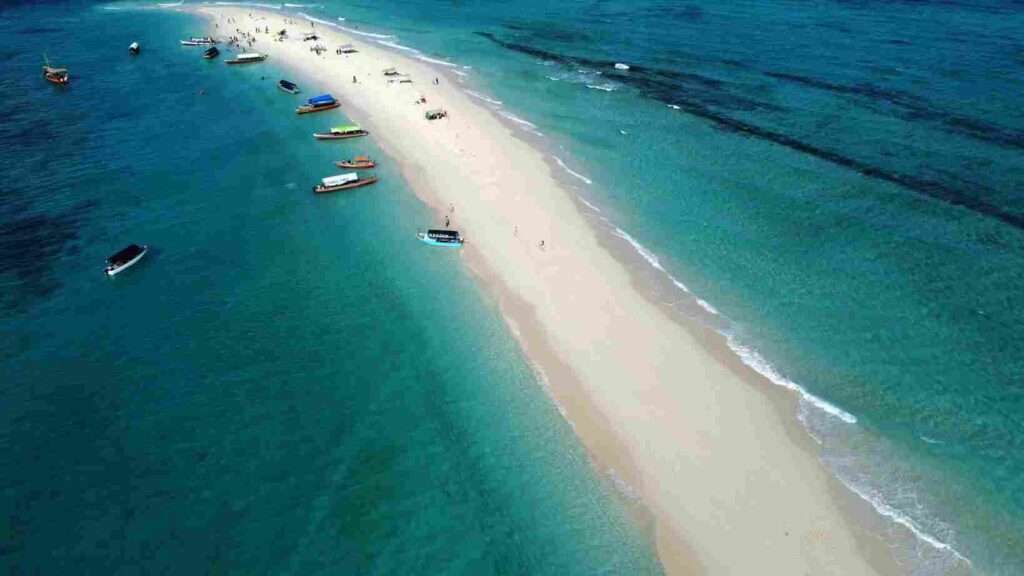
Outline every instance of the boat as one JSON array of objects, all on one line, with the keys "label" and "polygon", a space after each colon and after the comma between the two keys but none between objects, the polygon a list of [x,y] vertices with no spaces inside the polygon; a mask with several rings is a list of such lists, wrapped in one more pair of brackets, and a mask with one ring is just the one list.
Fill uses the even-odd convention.
[{"label": "boat", "polygon": [[433,246],[446,247],[459,247],[463,245],[464,241],[459,232],[455,230],[437,229],[428,229],[430,230],[418,232],[417,237],[425,243]]},{"label": "boat", "polygon": [[357,125],[345,125],[332,127],[329,132],[321,133],[314,133],[314,139],[323,140],[346,139],[360,137],[368,135],[368,132]]},{"label": "boat", "polygon": [[49,62],[44,54],[44,64],[42,68],[44,78],[48,81],[55,84],[64,86],[70,84],[70,77],[67,69],[63,68],[58,68],[49,66]]},{"label": "boat", "polygon": [[425,112],[425,118],[428,120],[435,120],[445,118],[449,115],[445,110],[441,109],[433,109]]},{"label": "boat", "polygon": [[356,188],[372,184],[377,182],[378,178],[372,175],[362,179],[356,172],[337,175],[323,178],[320,184],[313,187],[313,192],[318,194],[327,193]]},{"label": "boat", "polygon": [[340,168],[361,169],[375,168],[375,162],[367,156],[363,155],[359,155],[351,159],[335,162],[335,165]]},{"label": "boat", "polygon": [[338,107],[341,105],[329,94],[323,94],[307,100],[307,104],[300,106],[296,109],[296,114],[303,114],[333,109]]},{"label": "boat", "polygon": [[140,52],[140,46],[138,42],[132,42],[129,46],[129,53],[133,55],[138,55]]},{"label": "boat", "polygon": [[264,54],[254,53],[240,53],[235,58],[225,61],[225,63],[230,65],[235,64],[244,64],[257,63],[266,60],[268,56]]},{"label": "boat", "polygon": [[206,50],[203,55],[203,59],[214,59],[220,54],[219,50],[216,46],[212,46]]},{"label": "boat", "polygon": [[144,245],[131,244],[127,247],[119,251],[107,259],[107,264],[105,268],[105,273],[111,277],[121,272],[137,263],[148,251],[148,246]]},{"label": "boat", "polygon": [[180,40],[181,45],[186,46],[190,46],[211,45],[219,43],[211,37],[191,37],[187,40]]},{"label": "boat", "polygon": [[283,79],[278,82],[278,87],[282,90],[288,93],[293,94],[297,94],[300,92],[299,87],[294,83]]}]

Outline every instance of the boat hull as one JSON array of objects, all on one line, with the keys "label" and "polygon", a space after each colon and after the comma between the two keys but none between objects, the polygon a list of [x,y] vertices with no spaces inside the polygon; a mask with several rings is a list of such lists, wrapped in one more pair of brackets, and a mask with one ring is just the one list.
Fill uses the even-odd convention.
[{"label": "boat hull", "polygon": [[329,133],[314,133],[314,138],[321,140],[336,140],[356,138],[368,135],[368,132],[363,131],[358,133],[335,134]]},{"label": "boat hull", "polygon": [[265,55],[264,57],[257,59],[246,59],[242,60],[236,59],[226,60],[225,63],[229,65],[234,65],[253,64],[262,62],[266,59]]},{"label": "boat hull", "polygon": [[428,245],[436,247],[457,248],[462,247],[464,241],[461,240],[457,242],[442,242],[429,237],[424,233],[418,233],[417,236],[422,242]]},{"label": "boat hull", "polygon": [[379,179],[375,177],[365,179],[361,179],[353,182],[331,187],[327,187],[320,185],[313,187],[313,192],[316,194],[323,194],[330,193],[352,189],[376,183]]},{"label": "boat hull", "polygon": [[105,269],[105,273],[108,277],[112,277],[135,265],[137,263],[148,253],[148,246],[143,246],[143,251],[130,260],[118,266],[107,266]]},{"label": "boat hull", "polygon": [[296,109],[296,113],[300,115],[305,114],[324,111],[334,109],[340,107],[340,103],[336,102],[328,105],[314,107],[306,106],[302,106]]},{"label": "boat hull", "polygon": [[370,169],[375,167],[375,162],[362,163],[344,162],[340,161],[335,163],[335,165],[340,168],[359,169]]}]

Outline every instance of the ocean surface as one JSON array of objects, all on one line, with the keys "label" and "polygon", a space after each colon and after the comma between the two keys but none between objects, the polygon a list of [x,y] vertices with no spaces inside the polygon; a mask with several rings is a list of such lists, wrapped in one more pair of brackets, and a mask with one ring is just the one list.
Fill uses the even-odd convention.
[{"label": "ocean surface", "polygon": [[[0,561],[29,572],[65,571],[84,562],[100,574],[145,563],[156,571],[313,572],[345,566],[358,574],[414,566],[422,573],[637,573],[657,571],[649,545],[605,479],[595,474],[490,304],[479,295],[452,255],[419,250],[408,236],[430,216],[388,168],[374,192],[316,199],[305,190],[334,156],[308,139],[310,124],[288,115],[293,102],[269,86],[274,66],[240,72],[209,64],[175,45],[194,21],[147,3],[59,3],[17,5],[0,12],[1,263],[0,442],[4,458]],[[824,459],[843,483],[877,509],[896,557],[911,574],[1024,574],[1024,55],[1024,9],[1015,1],[635,2],[331,2],[264,5],[316,18],[413,56],[440,62],[470,91],[546,152],[612,246],[622,248],[652,293],[686,319],[712,325],[748,365],[801,397],[797,417],[824,447]],[[103,257],[133,240],[153,244],[155,254],[131,273],[110,283],[98,271]],[[76,85],[60,92],[38,79],[39,52],[72,69]],[[140,59],[123,55],[131,39],[144,42]]]},{"label": "ocean surface", "polygon": [[[434,218],[384,162],[378,186],[344,194],[313,196],[310,186],[334,170],[330,162],[360,152],[381,156],[371,139],[324,146],[309,135],[329,119],[294,116],[297,98],[277,90],[274,64],[238,69],[200,59],[201,49],[179,47],[177,39],[202,32],[196,17],[155,10],[110,10],[91,4],[50,3],[0,10],[0,264],[0,453],[0,574],[659,574],[661,570],[642,525],[607,475],[598,474],[510,336],[495,305],[484,299],[460,265],[457,252],[427,248],[413,234]],[[153,252],[134,268],[110,280],[102,273],[104,258],[131,242],[147,243]],[[51,87],[39,76],[43,54],[72,71],[70,88]],[[129,58],[126,46],[137,39],[142,55]]]}]

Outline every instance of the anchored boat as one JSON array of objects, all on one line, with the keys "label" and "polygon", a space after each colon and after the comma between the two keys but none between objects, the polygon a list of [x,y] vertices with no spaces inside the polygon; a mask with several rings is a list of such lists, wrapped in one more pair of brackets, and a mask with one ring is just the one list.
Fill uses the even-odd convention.
[{"label": "anchored boat", "polygon": [[186,46],[193,46],[208,45],[217,44],[217,41],[210,37],[191,37],[187,40],[180,40],[181,45]]},{"label": "anchored boat", "polygon": [[359,155],[351,159],[335,162],[336,166],[341,168],[360,169],[367,169],[375,167],[375,162],[367,156],[363,155]]},{"label": "anchored boat", "polygon": [[345,125],[341,126],[332,127],[329,132],[314,133],[314,138],[321,140],[346,139],[360,137],[368,135],[368,132],[357,125]]},{"label": "anchored boat", "polygon": [[219,50],[216,46],[212,46],[204,52],[203,59],[214,59],[220,54]]},{"label": "anchored boat", "polygon": [[455,230],[437,229],[428,229],[430,230],[418,232],[417,237],[425,243],[433,246],[444,247],[461,247],[464,241],[459,232]]},{"label": "anchored boat", "polygon": [[129,46],[129,53],[132,55],[138,55],[140,52],[140,46],[138,42],[132,42]]},{"label": "anchored boat", "polygon": [[293,94],[297,94],[300,92],[299,87],[294,83],[283,79],[278,81],[278,87],[282,90],[288,93]]},{"label": "anchored boat", "polygon": [[49,62],[44,54],[44,64],[42,69],[44,78],[48,81],[55,84],[64,86],[70,84],[70,77],[67,69],[63,68],[58,68],[49,66]]},{"label": "anchored boat", "polygon": [[322,179],[320,184],[313,187],[313,192],[318,194],[323,193],[327,193],[356,188],[377,182],[378,178],[374,176],[369,176],[365,178],[361,178],[356,172],[327,177]]},{"label": "anchored boat", "polygon": [[235,58],[225,61],[225,63],[230,65],[235,64],[246,64],[262,62],[267,59],[267,55],[256,53],[240,53]]},{"label": "anchored boat", "polygon": [[107,264],[105,268],[105,273],[111,277],[121,272],[137,263],[148,251],[148,246],[142,245],[132,244],[127,247],[119,251],[107,259]]},{"label": "anchored boat", "polygon": [[296,109],[296,114],[304,114],[328,110],[337,108],[341,105],[329,94],[324,94],[308,99],[307,104],[300,106]]}]

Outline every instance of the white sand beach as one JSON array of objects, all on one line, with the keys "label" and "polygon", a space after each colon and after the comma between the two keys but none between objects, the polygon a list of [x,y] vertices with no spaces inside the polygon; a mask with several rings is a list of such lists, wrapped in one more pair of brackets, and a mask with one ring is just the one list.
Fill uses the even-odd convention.
[{"label": "white sand beach", "polygon": [[[487,105],[467,94],[446,67],[423,61],[339,30],[271,10],[224,6],[197,9],[210,20],[209,33],[222,38],[236,30],[289,30],[289,39],[279,42],[261,31],[251,50],[267,54],[277,64],[294,70],[299,81],[316,79],[304,94],[333,93],[347,115],[370,131],[419,196],[436,210],[436,227],[447,217],[469,239],[462,256],[488,295],[498,302],[526,352],[546,378],[553,399],[561,405],[602,473],[612,471],[637,494],[653,520],[659,556],[669,574],[877,574],[891,571],[892,563],[845,509],[838,485],[818,460],[815,445],[793,425],[792,402],[778,402],[781,393],[739,362],[730,360],[643,295],[625,266],[602,245],[571,193],[563,188],[544,153],[520,138]],[[328,50],[319,56],[301,34],[315,30]],[[425,110],[445,108],[449,118],[428,122]],[[392,66],[412,81],[406,84],[381,73]],[[353,43],[358,53],[338,56],[336,46]],[[323,114],[324,128],[341,122],[330,112]]]}]

